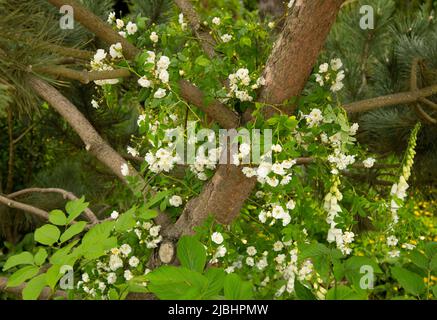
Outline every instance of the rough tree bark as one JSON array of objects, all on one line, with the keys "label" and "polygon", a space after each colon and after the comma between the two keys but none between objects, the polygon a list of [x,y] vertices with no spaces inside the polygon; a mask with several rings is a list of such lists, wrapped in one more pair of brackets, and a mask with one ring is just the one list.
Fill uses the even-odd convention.
[{"label": "rough tree bark", "polygon": [[[121,166],[127,162],[103,139],[85,117],[77,109],[72,103],[48,83],[34,76],[28,76],[28,85],[43,99],[49,103],[70,125],[80,137],[85,144],[87,150],[110,169],[111,171],[123,181],[126,181],[126,177],[123,176],[121,172]],[[131,166],[128,167],[131,175],[138,175],[135,169]]]},{"label": "rough tree bark", "polygon": [[[266,79],[266,85],[261,92],[261,102],[268,104],[279,104],[294,96],[298,96],[303,89],[331,28],[335,20],[343,0],[297,0],[293,13],[286,18],[284,29],[276,43],[267,63],[264,75]],[[246,178],[239,167],[232,165],[224,165],[219,167],[213,178],[204,188],[202,192],[198,197],[191,200],[186,206],[181,216],[173,227],[169,228],[165,234],[169,237],[176,238],[182,235],[193,233],[193,227],[202,223],[211,213],[219,223],[228,224],[239,215],[241,208],[256,184],[256,180]],[[271,116],[275,112],[273,108],[266,108],[266,115]],[[295,109],[291,108],[287,112],[291,112]]]}]

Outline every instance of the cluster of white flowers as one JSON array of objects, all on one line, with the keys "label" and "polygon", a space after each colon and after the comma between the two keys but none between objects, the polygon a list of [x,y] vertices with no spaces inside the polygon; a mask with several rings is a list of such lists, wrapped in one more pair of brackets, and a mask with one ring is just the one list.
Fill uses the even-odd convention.
[{"label": "cluster of white flowers", "polygon": [[[170,60],[167,56],[163,55],[156,61],[156,53],[152,51],[147,51],[148,57],[145,63],[148,64],[153,64],[154,68],[149,72],[149,77],[145,75],[138,80],[138,84],[142,87],[147,88],[151,88],[162,85],[164,86],[168,86],[169,80],[169,74],[168,69],[170,65]],[[154,98],[159,99],[164,98],[167,94],[166,89],[160,87],[156,90],[154,94]]]},{"label": "cluster of white flowers", "polygon": [[129,35],[134,35],[138,30],[138,26],[134,23],[130,21],[126,24],[125,23],[122,19],[116,19],[115,14],[115,12],[111,12],[108,16],[107,22],[112,25],[115,23],[116,28],[119,30],[118,32],[121,36],[125,38]]},{"label": "cluster of white flowers", "polygon": [[[147,269],[143,272],[140,259],[133,254],[133,249],[129,244],[125,243],[119,247],[115,247],[108,251],[106,255],[98,259],[96,263],[96,267],[89,273],[86,272],[82,274],[81,279],[77,284],[77,288],[82,290],[85,293],[94,298],[98,297],[103,300],[108,300],[108,291],[115,286],[118,280],[122,278],[121,282],[132,280],[136,276],[140,276],[151,271]],[[147,285],[147,283],[142,283],[143,287]]]},{"label": "cluster of white flowers", "polygon": [[335,168],[333,173],[338,173],[338,170],[344,170],[350,165],[354,163],[355,163],[355,156],[353,155],[347,155],[343,153],[342,153],[340,149],[334,149],[334,153],[328,156],[328,160]]},{"label": "cluster of white flowers", "polygon": [[278,271],[278,275],[280,275],[286,280],[286,284],[279,288],[275,294],[275,297],[281,297],[286,291],[290,294],[294,292],[295,288],[295,282],[296,278],[300,281],[309,280],[313,277],[314,271],[313,263],[308,259],[302,262],[299,269],[298,258],[298,248],[293,248],[295,249],[290,250],[288,255],[284,254],[280,254],[274,259],[276,263],[276,270]]},{"label": "cluster of white flowers", "polygon": [[347,255],[351,253],[351,250],[348,245],[353,242],[355,236],[353,232],[345,232],[337,227],[337,223],[335,220],[340,212],[342,212],[339,202],[343,199],[343,196],[339,189],[340,181],[339,177],[337,175],[333,175],[332,181],[332,185],[329,193],[325,195],[324,202],[324,209],[328,214],[326,221],[330,226],[328,233],[327,240],[329,243],[336,242],[337,248],[341,250],[343,254]]},{"label": "cluster of white flowers", "polygon": [[306,120],[309,127],[312,128],[312,127],[320,125],[324,119],[323,116],[322,111],[319,109],[315,108],[311,110],[311,112],[307,115],[302,116],[306,119]]},{"label": "cluster of white flowers", "polygon": [[[91,67],[93,71],[110,71],[115,69],[108,63],[107,56],[107,52],[103,49],[98,49],[96,53],[90,63]],[[123,56],[122,51],[122,47],[120,43],[118,43],[111,46],[110,51],[111,59],[115,59]],[[94,81],[94,83],[101,86],[107,84],[117,84],[119,81],[119,79],[106,79],[104,80],[98,80]]]},{"label": "cluster of white flowers", "polygon": [[248,69],[244,68],[240,68],[234,73],[229,75],[229,87],[230,93],[229,91],[226,98],[235,98],[243,102],[246,101],[253,101],[254,98],[250,95],[250,91],[256,90],[265,84],[265,79],[262,77],[257,78],[254,83],[253,83]]},{"label": "cluster of white flowers", "polygon": [[169,148],[161,148],[156,151],[156,153],[148,152],[145,157],[145,161],[146,161],[149,167],[150,171],[154,173],[169,172],[174,168],[175,164],[181,161],[179,157],[173,149]]},{"label": "cluster of white flowers", "polygon": [[345,77],[344,70],[340,70],[343,66],[342,60],[338,59],[331,59],[330,64],[324,63],[319,66],[319,71],[316,75],[316,82],[322,87],[329,84],[331,92],[336,92],[341,90],[344,86],[343,81]]},{"label": "cluster of white flowers", "polygon": [[[202,145],[197,150],[196,156],[194,160],[194,164],[190,165],[190,170],[195,173],[198,179],[202,181],[207,181],[208,177],[205,170],[215,170],[216,167],[219,161],[222,150],[222,147],[214,148],[209,150],[207,155]],[[212,136],[211,134],[211,139],[213,139]],[[196,142],[190,141],[194,143]]]},{"label": "cluster of white flowers", "polygon": [[[409,140],[408,149],[406,153],[406,158],[404,164],[402,168],[402,172],[397,183],[393,184],[390,194],[391,194],[391,204],[390,202],[391,220],[392,220],[389,226],[389,231],[394,233],[394,226],[399,223],[399,219],[398,212],[402,204],[407,196],[407,191],[409,187],[408,180],[411,175],[411,170],[413,166],[416,153],[415,149],[417,144],[417,139],[418,133],[421,127],[419,122],[414,128],[412,132]],[[395,247],[398,243],[398,239],[394,235],[390,235],[387,239],[387,245]],[[389,257],[396,258],[400,256],[400,250],[393,249],[392,251],[388,252]],[[412,244],[404,244],[403,246],[408,250],[412,250]]]},{"label": "cluster of white flowers", "polygon": [[152,222],[142,222],[142,223],[138,221],[136,224],[136,227],[131,230],[128,230],[128,232],[133,232],[137,236],[140,245],[145,244],[148,249],[152,249],[157,248],[159,243],[161,243],[163,238],[160,234],[161,227],[160,225],[156,225]]},{"label": "cluster of white flowers", "polygon": [[225,43],[226,43],[230,42],[233,38],[233,36],[229,34],[225,34],[221,36],[221,40]]},{"label": "cluster of white flowers", "polygon": [[291,199],[286,205],[284,210],[283,205],[279,204],[272,204],[259,212],[258,218],[261,223],[267,223],[268,218],[270,220],[269,225],[274,225],[278,220],[282,221],[282,226],[287,226],[291,221],[291,217],[289,212],[295,208],[295,202]]},{"label": "cluster of white flowers", "polygon": [[[267,184],[272,187],[276,187],[280,185],[284,186],[289,184],[292,179],[292,172],[291,168],[296,164],[296,160],[292,160],[290,159],[282,161],[278,161],[272,164],[270,160],[273,152],[278,153],[282,153],[282,147],[279,145],[273,145],[272,150],[261,157],[261,162],[256,168],[250,167],[245,167],[241,170],[245,176],[249,178],[256,177],[258,182],[262,185]],[[240,147],[240,152],[239,157],[244,156]]]},{"label": "cluster of white flowers", "polygon": [[223,245],[224,239],[223,235],[219,232],[215,232],[211,235],[211,239],[213,243],[218,245],[210,261],[211,265],[212,264],[218,263],[219,259],[224,257],[226,255],[227,251],[226,247]]}]

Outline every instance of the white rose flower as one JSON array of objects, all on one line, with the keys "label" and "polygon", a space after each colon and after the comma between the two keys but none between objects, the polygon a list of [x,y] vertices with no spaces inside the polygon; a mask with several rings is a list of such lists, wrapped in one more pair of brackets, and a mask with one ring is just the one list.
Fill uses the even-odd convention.
[{"label": "white rose flower", "polygon": [[257,252],[256,248],[253,246],[249,246],[251,247],[248,247],[246,251],[249,256],[255,256]]},{"label": "white rose flower", "polygon": [[115,220],[116,219],[119,217],[119,213],[117,211],[113,211],[111,214],[111,218]]},{"label": "white rose flower", "polygon": [[160,88],[155,92],[154,97],[154,98],[159,99],[164,98],[166,95],[166,90],[161,88]]},{"label": "white rose flower", "polygon": [[128,22],[127,26],[126,27],[127,32],[130,36],[131,35],[135,34],[138,30],[138,28],[136,24],[131,22]]},{"label": "white rose flower", "polygon": [[232,35],[227,34],[223,34],[225,35],[221,36],[221,40],[225,43],[226,43],[232,40]]},{"label": "white rose flower", "polygon": [[323,64],[319,66],[319,73],[326,73],[328,71],[329,67],[328,63],[323,63]]},{"label": "white rose flower", "polygon": [[159,37],[156,32],[152,32],[150,36],[150,40],[155,43],[157,43],[159,41]]},{"label": "white rose flower", "polygon": [[132,279],[133,277],[133,276],[130,270],[125,270],[124,274],[124,278],[128,281]]},{"label": "white rose flower", "polygon": [[122,46],[121,43],[117,43],[110,46],[110,54],[113,59],[122,58],[123,56],[122,50]]},{"label": "white rose flower", "polygon": [[212,23],[218,26],[219,25],[221,24],[221,19],[219,17],[215,17],[212,19]]},{"label": "white rose flower", "polygon": [[144,76],[138,79],[138,84],[142,87],[148,88],[151,87],[151,81],[146,78],[148,77]]},{"label": "white rose flower", "polygon": [[293,210],[295,207],[295,201],[293,200],[289,200],[286,205],[286,208],[290,210]]},{"label": "white rose flower", "polygon": [[121,167],[121,172],[123,176],[128,176],[130,172],[129,173],[129,168],[127,164],[122,164]]},{"label": "white rose flower", "polygon": [[128,244],[123,244],[120,248],[120,250],[123,255],[128,256],[132,251],[132,249],[130,245]]},{"label": "white rose flower", "polygon": [[119,19],[116,19],[116,25],[118,29],[122,29],[124,26],[125,25],[123,20]]},{"label": "white rose flower", "polygon": [[175,195],[173,196],[169,199],[169,201],[170,205],[174,207],[180,207],[178,206],[182,205],[183,201],[181,197],[176,195]]},{"label": "white rose flower", "polygon": [[134,268],[138,266],[139,262],[139,259],[137,257],[133,256],[129,259],[129,265]]},{"label": "white rose flower", "polygon": [[107,277],[107,280],[108,284],[114,284],[116,282],[117,278],[116,274],[114,273],[109,273]]},{"label": "white rose flower", "polygon": [[219,244],[219,245],[223,243],[224,239],[221,233],[218,232],[214,232],[211,237],[212,241],[217,244]]},{"label": "white rose flower", "polygon": [[376,160],[373,158],[368,158],[364,160],[363,163],[363,164],[365,168],[371,168],[373,167]]}]

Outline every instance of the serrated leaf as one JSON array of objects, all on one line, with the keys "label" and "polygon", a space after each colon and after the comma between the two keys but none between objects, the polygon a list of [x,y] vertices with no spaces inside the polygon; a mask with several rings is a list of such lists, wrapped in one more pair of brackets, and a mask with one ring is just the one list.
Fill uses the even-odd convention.
[{"label": "serrated leaf", "polygon": [[86,226],[88,224],[85,222],[83,220],[72,225],[61,235],[60,240],[61,243],[67,241],[76,235],[82,232]]},{"label": "serrated leaf", "polygon": [[392,267],[391,269],[392,275],[399,283],[405,290],[405,291],[414,295],[418,295],[424,292],[425,288],[425,285],[421,276],[404,268],[400,267]]},{"label": "serrated leaf", "polygon": [[178,243],[177,252],[177,256],[182,266],[194,271],[202,272],[205,266],[206,260],[206,250],[202,244],[198,240],[193,237],[187,236],[182,236]]},{"label": "serrated leaf", "polygon": [[151,292],[158,296],[158,298],[165,300],[189,300],[200,299],[202,295],[202,292],[206,290],[208,283],[208,279],[199,273],[183,267],[163,266],[153,271],[147,275],[147,278],[150,282],[148,287]]},{"label": "serrated leaf", "polygon": [[52,224],[60,226],[66,225],[67,223],[67,218],[62,210],[54,210],[49,213],[49,220]]},{"label": "serrated leaf", "polygon": [[331,288],[327,293],[326,298],[326,300],[362,300],[364,297],[356,292],[352,289],[348,287],[339,285],[335,288]]},{"label": "serrated leaf", "polygon": [[60,231],[56,226],[52,225],[45,225],[35,230],[37,231],[34,232],[35,241],[48,246],[54,245],[53,244],[58,241],[60,235]]},{"label": "serrated leaf", "polygon": [[253,298],[253,292],[251,283],[246,281],[242,281],[238,275],[231,273],[233,274],[229,274],[225,277],[224,286],[224,295],[227,300],[249,300]]},{"label": "serrated leaf", "polygon": [[208,280],[208,287],[203,295],[202,299],[212,299],[218,296],[222,288],[223,290],[225,277],[226,275],[223,269],[215,268],[211,268],[206,271],[205,275]]},{"label": "serrated leaf", "polygon": [[27,266],[20,269],[11,275],[8,279],[7,286],[10,287],[15,287],[20,285],[24,282],[33,277],[37,275],[39,271],[39,267],[33,266]]},{"label": "serrated leaf", "polygon": [[298,299],[303,300],[316,300],[316,298],[312,292],[311,291],[311,290],[306,287],[297,280],[295,280],[295,284],[294,286],[296,295]]},{"label": "serrated leaf", "polygon": [[67,224],[68,224],[75,219],[88,207],[89,203],[85,202],[85,198],[83,197],[81,198],[76,200],[70,201],[66,204],[66,210],[68,214],[67,220]]},{"label": "serrated leaf", "polygon": [[3,271],[5,271],[9,269],[18,265],[26,265],[33,264],[34,260],[33,255],[29,252],[26,251],[19,254],[9,257],[3,267]]},{"label": "serrated leaf", "polygon": [[418,267],[424,270],[428,270],[429,266],[428,258],[417,250],[415,250],[410,253],[409,257],[414,264]]}]

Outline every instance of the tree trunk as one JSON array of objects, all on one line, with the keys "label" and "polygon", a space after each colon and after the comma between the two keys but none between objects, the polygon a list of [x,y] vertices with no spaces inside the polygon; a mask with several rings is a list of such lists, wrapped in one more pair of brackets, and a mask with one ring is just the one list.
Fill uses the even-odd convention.
[{"label": "tree trunk", "polygon": [[[297,0],[292,14],[287,16],[284,29],[276,43],[267,64],[264,75],[267,83],[261,93],[261,102],[276,104],[300,94],[311,73],[312,68],[335,20],[343,0]],[[175,237],[193,233],[193,227],[202,224],[212,213],[218,222],[227,224],[237,217],[244,203],[253,190],[256,184],[256,180],[246,178],[242,173],[240,168],[233,165],[222,165],[218,169],[211,181],[205,186],[201,194],[189,202],[174,227],[168,230],[168,237]],[[273,109],[268,108],[266,114],[269,116],[273,115]]]}]

